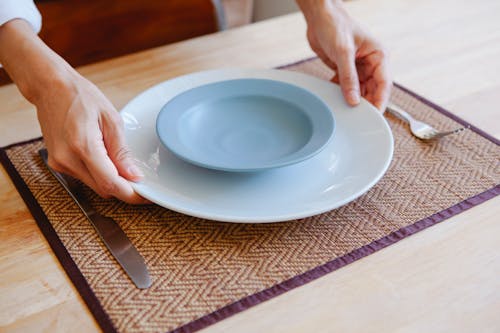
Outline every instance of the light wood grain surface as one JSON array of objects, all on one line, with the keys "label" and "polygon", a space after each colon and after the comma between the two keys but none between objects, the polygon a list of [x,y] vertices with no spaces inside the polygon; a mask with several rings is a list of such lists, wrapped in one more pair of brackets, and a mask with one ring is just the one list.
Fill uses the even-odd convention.
[{"label": "light wood grain surface", "polygon": [[[410,332],[500,332],[500,196],[485,203],[310,283],[206,328],[202,332],[371,332],[389,331]],[[421,0],[358,0],[347,4],[350,12],[390,48],[396,81],[416,91],[498,138],[500,133],[500,2],[496,0]],[[0,332],[95,332],[99,329],[59,264],[4,170],[0,167]],[[305,24],[299,13],[85,67],[79,70],[98,85],[118,108],[142,90],[156,83],[184,73],[210,68],[233,66],[266,68],[293,62],[313,55],[305,39]],[[13,85],[0,88],[0,146],[41,135],[34,110],[19,94]]]}]

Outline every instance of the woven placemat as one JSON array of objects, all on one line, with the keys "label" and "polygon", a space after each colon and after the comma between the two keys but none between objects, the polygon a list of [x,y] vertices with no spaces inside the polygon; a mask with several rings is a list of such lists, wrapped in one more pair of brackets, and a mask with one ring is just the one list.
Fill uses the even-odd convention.
[{"label": "woven placemat", "polygon": [[[330,272],[495,196],[500,194],[499,141],[474,128],[435,142],[419,141],[410,135],[407,126],[397,119],[387,115],[395,140],[395,151],[392,165],[382,180],[367,193],[353,202],[333,211],[298,221],[270,224],[237,224],[208,221],[184,215],[153,205],[140,207],[127,205],[115,200],[103,200],[90,191],[85,191],[98,210],[116,220],[144,257],[152,275],[153,285],[147,290],[137,290],[113,259],[77,206],[45,168],[37,153],[44,143],[39,139],[12,145],[1,150],[2,162],[69,276],[103,329],[110,332],[142,332],[195,331]],[[397,85],[393,91],[392,102],[441,129],[452,129],[465,122]],[[317,60],[308,60],[285,68],[309,73],[325,78],[332,74]]]}]

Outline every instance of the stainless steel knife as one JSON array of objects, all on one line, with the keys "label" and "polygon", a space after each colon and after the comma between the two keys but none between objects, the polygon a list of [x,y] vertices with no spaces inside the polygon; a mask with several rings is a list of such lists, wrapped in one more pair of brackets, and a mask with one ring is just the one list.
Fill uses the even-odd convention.
[{"label": "stainless steel knife", "polygon": [[137,287],[141,289],[145,289],[151,286],[151,279],[146,265],[143,258],[117,223],[112,218],[101,215],[94,209],[82,193],[80,185],[72,178],[54,170],[48,165],[48,153],[46,149],[40,149],[39,153],[46,166],[53,175],[62,185],[76,202],[96,230],[103,242],[114,257]]}]

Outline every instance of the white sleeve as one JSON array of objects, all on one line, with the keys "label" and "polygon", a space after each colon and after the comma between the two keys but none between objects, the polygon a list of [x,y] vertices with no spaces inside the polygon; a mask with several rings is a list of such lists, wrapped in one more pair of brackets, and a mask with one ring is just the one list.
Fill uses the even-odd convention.
[{"label": "white sleeve", "polygon": [[36,33],[40,32],[41,28],[41,16],[38,10],[35,5],[33,0],[0,0],[0,26],[9,21],[14,19],[19,18],[23,19],[30,23],[33,29]]}]

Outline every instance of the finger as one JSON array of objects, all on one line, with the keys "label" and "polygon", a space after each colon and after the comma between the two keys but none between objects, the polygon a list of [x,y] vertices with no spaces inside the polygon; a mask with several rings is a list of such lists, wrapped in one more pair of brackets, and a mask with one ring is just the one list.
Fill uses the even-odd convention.
[{"label": "finger", "polygon": [[371,79],[373,74],[373,66],[364,59],[359,59],[356,64],[359,82],[364,83]]},{"label": "finger", "polygon": [[115,111],[110,111],[113,113],[107,113],[103,115],[102,124],[102,130],[104,142],[108,155],[118,171],[119,175],[127,179],[134,181],[138,181],[143,177],[143,173],[141,171],[135,164],[130,151],[127,145],[123,129],[123,122],[120,115]]},{"label": "finger", "polygon": [[385,109],[388,103],[390,97],[390,93],[392,89],[392,84],[388,84],[384,82],[383,86],[379,87],[377,92],[373,99],[373,104],[374,104],[376,108],[383,112],[384,112]]},{"label": "finger", "polygon": [[[118,196],[108,193],[98,185],[86,167],[83,163],[78,163],[82,165],[77,167],[73,166],[73,169],[68,169],[65,171],[60,171],[72,177],[81,181],[90,188],[101,197],[105,199],[109,199],[114,196],[118,198]],[[138,196],[130,199],[120,199],[123,201],[133,204],[150,204],[150,201],[137,195]]]},{"label": "finger", "polygon": [[136,194],[129,182],[124,178],[119,175],[118,171],[108,155],[98,128],[89,127],[87,130],[88,140],[82,142],[81,147],[78,151],[78,154],[98,186],[100,193],[113,196],[128,203],[135,204],[145,203],[145,199]]},{"label": "finger", "polygon": [[101,191],[99,187],[93,178],[88,171],[84,164],[77,158],[68,153],[63,157],[59,155],[56,155],[49,153],[48,159],[48,163],[51,168],[56,171],[70,176],[81,181],[95,192],[100,196],[107,199],[112,196]]},{"label": "finger", "polygon": [[324,63],[331,69],[335,71],[339,70],[338,69],[336,64],[325,54],[321,48],[317,48],[319,49],[314,50],[315,52],[322,61]]},{"label": "finger", "polygon": [[390,97],[391,90],[392,86],[392,80],[388,68],[385,61],[384,61],[375,68],[373,78],[376,84],[375,90],[373,93],[373,103],[379,110],[384,111]]},{"label": "finger", "polygon": [[99,186],[99,192],[116,197],[118,199],[131,204],[143,204],[148,202],[147,200],[139,196],[134,190],[128,181],[119,175],[113,164],[109,158],[103,156],[102,158],[96,160],[101,160],[97,162],[91,160],[87,160],[86,165],[92,175],[96,180]]},{"label": "finger", "polygon": [[340,85],[340,82],[338,74],[336,74],[329,80],[332,82],[336,84]]},{"label": "finger", "polygon": [[378,48],[365,56],[361,62],[362,65],[358,67],[361,71],[359,74],[361,78],[365,78],[366,82],[366,98],[381,111],[384,111],[390,96],[392,85],[392,81],[387,59],[387,54],[382,47],[378,47]]},{"label": "finger", "polygon": [[367,89],[367,83],[365,82],[360,82],[360,92],[361,96],[365,97],[366,98],[368,92]]},{"label": "finger", "polygon": [[359,104],[360,100],[359,81],[355,63],[355,58],[354,49],[349,47],[345,47],[338,52],[337,63],[338,69],[339,79],[343,94],[346,100],[349,104],[353,106]]}]

